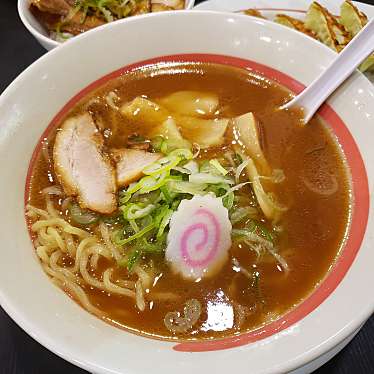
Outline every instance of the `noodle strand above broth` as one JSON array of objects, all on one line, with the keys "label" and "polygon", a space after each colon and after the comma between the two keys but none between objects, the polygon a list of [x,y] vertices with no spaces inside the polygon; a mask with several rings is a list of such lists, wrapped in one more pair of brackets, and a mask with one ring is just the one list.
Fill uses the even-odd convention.
[{"label": "noodle strand above broth", "polygon": [[47,144],[32,167],[26,214],[36,252],[43,269],[53,282],[89,312],[109,322],[138,333],[172,339],[202,339],[229,336],[254,329],[281,316],[306,298],[326,275],[339,252],[349,220],[349,181],[343,158],[333,137],[320,119],[314,118],[307,127],[303,126],[301,113],[297,111],[279,111],[275,110],[291,94],[275,83],[242,69],[206,63],[177,65],[150,65],[112,80],[85,97],[69,111],[43,144]]}]

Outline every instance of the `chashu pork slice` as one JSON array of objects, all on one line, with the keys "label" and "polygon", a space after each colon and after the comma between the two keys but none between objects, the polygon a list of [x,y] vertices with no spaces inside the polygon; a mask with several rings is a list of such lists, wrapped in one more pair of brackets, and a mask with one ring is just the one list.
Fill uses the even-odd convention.
[{"label": "chashu pork slice", "polygon": [[142,177],[144,168],[155,162],[163,156],[159,153],[153,153],[142,150],[136,149],[124,149],[114,149],[111,153],[113,158],[116,163],[117,175],[117,182],[118,186],[126,186]]},{"label": "chashu pork slice", "polygon": [[29,5],[32,5],[39,9],[40,11],[45,12],[52,14],[62,15],[64,16],[68,15],[74,4],[66,0],[31,0]]},{"label": "chashu pork slice", "polygon": [[61,127],[56,136],[53,152],[54,168],[57,176],[66,194],[70,196],[77,196],[80,206],[104,214],[110,214],[116,210],[117,206],[116,194],[117,190],[115,170],[111,163],[109,156],[104,153],[103,148],[104,141],[103,137],[96,127],[90,114],[86,113],[81,115],[67,119]]}]

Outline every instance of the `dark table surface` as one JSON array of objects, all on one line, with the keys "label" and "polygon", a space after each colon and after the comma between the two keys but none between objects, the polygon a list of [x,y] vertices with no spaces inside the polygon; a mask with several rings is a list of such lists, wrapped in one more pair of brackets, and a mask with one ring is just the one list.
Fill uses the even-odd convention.
[{"label": "dark table surface", "polygon": [[[27,335],[8,317],[0,307],[0,374],[84,374],[84,371],[68,363],[47,350]],[[0,0],[0,94],[9,83],[22,71],[34,61],[46,52],[34,39],[23,26],[17,15],[16,0]],[[360,374],[374,373],[374,315],[367,322],[362,329],[349,345],[345,348],[333,359],[314,373],[318,374],[341,374],[345,373]],[[366,0],[365,2],[374,4],[374,0]]]}]

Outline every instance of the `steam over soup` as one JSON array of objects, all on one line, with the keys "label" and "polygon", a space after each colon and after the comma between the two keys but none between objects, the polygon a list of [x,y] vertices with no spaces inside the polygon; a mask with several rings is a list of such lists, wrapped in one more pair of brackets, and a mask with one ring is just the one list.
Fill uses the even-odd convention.
[{"label": "steam over soup", "polygon": [[149,66],[126,74],[109,82],[80,101],[65,117],[44,141],[31,171],[27,217],[36,251],[43,268],[53,281],[88,311],[115,325],[145,334],[176,339],[217,338],[251,330],[279,317],[306,298],[325,276],[341,248],[350,216],[349,183],[342,155],[327,128],[316,117],[306,127],[302,123],[301,111],[278,111],[280,105],[290,99],[290,93],[275,83],[246,70],[209,63],[171,63]]}]

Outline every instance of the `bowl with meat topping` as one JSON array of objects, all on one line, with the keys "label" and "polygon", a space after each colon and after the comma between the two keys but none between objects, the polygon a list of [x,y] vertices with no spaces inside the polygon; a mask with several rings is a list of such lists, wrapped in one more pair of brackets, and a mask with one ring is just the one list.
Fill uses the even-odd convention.
[{"label": "bowl with meat topping", "polygon": [[24,25],[28,30],[45,49],[50,50],[65,42],[75,36],[92,29],[114,21],[138,15],[166,11],[172,11],[184,9],[191,9],[194,5],[194,0],[87,0],[18,0],[18,11],[21,19]]},{"label": "bowl with meat topping", "polygon": [[[326,103],[308,124],[303,123],[302,108],[284,111],[283,105],[310,83],[336,56],[330,49],[300,33],[265,20],[217,12],[183,11],[131,17],[82,34],[40,59],[16,79],[0,98],[0,159],[10,161],[0,170],[2,205],[0,235],[3,245],[0,267],[0,305],[31,336],[62,357],[93,373],[170,373],[214,370],[218,373],[247,370],[250,363],[251,373],[310,372],[346,345],[374,310],[374,302],[363,285],[374,283],[374,274],[367,265],[374,261],[372,247],[373,213],[369,208],[369,188],[374,176],[374,151],[369,141],[373,115],[373,86],[357,71]],[[117,48],[119,39],[127,48]]]}]

